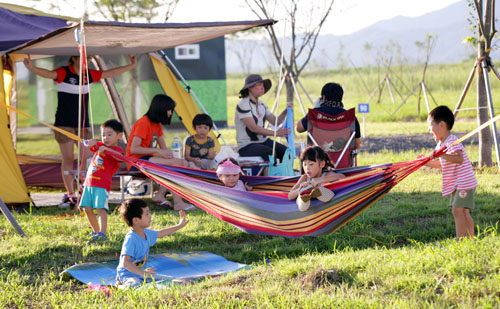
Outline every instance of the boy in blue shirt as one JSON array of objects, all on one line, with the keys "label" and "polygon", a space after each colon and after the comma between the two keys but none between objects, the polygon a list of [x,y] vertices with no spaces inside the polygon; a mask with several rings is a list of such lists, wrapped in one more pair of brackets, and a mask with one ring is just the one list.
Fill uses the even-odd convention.
[{"label": "boy in blue shirt", "polygon": [[207,170],[214,170],[217,168],[217,164],[214,159],[216,155],[214,140],[208,135],[213,126],[213,122],[210,116],[206,114],[198,114],[193,118],[192,125],[196,133],[193,135],[188,137],[185,143],[185,147],[184,158],[189,162],[189,167]]},{"label": "boy in blue shirt", "polygon": [[179,210],[180,220],[177,225],[165,228],[158,231],[147,229],[151,223],[151,215],[147,203],[140,199],[134,199],[125,200],[120,208],[120,215],[131,229],[124,239],[120,256],[120,261],[117,270],[117,285],[124,287],[136,287],[142,285],[145,281],[150,282],[154,276],[156,269],[152,267],[144,268],[146,267],[150,246],[155,244],[157,239],[169,235],[182,228],[190,221],[185,216],[184,211]]}]

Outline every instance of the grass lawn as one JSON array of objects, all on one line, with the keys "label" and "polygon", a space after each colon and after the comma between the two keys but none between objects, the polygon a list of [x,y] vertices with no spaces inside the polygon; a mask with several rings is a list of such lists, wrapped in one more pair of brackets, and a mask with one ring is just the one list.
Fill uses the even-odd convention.
[{"label": "grass lawn", "polygon": [[[0,307],[70,307],[85,308],[97,306],[105,308],[124,307],[287,307],[308,308],[340,306],[345,307],[496,307],[500,305],[500,266],[498,224],[500,220],[500,185],[496,170],[477,171],[479,185],[476,198],[476,208],[472,213],[478,233],[477,240],[454,241],[455,228],[447,198],[440,196],[440,172],[421,169],[408,177],[374,205],[332,235],[291,239],[247,234],[200,210],[188,213],[190,221],[187,227],[171,236],[159,240],[150,253],[185,251],[209,251],[234,261],[252,265],[251,269],[186,286],[175,285],[163,290],[111,290],[111,297],[85,292],[86,286],[74,281],[64,281],[58,276],[61,271],[76,263],[117,260],[127,228],[115,211],[109,214],[109,241],[104,243],[90,243],[86,237],[90,230],[85,218],[78,216],[66,218],[58,216],[65,212],[55,207],[36,209],[32,213],[14,214],[28,237],[22,238],[15,233],[6,220],[0,220],[0,230],[4,231],[0,243]],[[414,159],[416,152],[386,152],[366,155],[364,164],[386,163]],[[152,206],[154,230],[178,222],[177,213]]]},{"label": "grass lawn", "polygon": [[[86,238],[90,231],[86,218],[80,216],[62,217],[65,211],[52,207],[34,209],[32,213],[13,214],[28,237],[20,238],[4,218],[0,223],[0,307],[11,308],[39,307],[72,308],[161,307],[270,308],[377,308],[381,307],[402,308],[496,308],[500,307],[500,239],[498,227],[500,220],[500,184],[497,168],[477,170],[476,174],[479,182],[476,194],[476,207],[472,212],[478,238],[458,242],[454,240],[455,226],[447,198],[441,197],[441,173],[424,168],[409,176],[378,202],[333,234],[319,237],[287,238],[247,234],[200,210],[187,213],[190,221],[186,227],[173,235],[159,240],[151,249],[150,254],[180,251],[209,251],[234,261],[251,265],[251,269],[188,285],[176,285],[160,290],[111,290],[110,297],[86,291],[87,286],[75,281],[64,281],[58,276],[63,270],[76,263],[117,260],[127,228],[115,211],[111,211],[108,217],[109,242],[92,243]],[[412,97],[394,117],[389,115],[397,106],[389,102],[386,91],[379,103],[371,102],[371,112],[366,119],[366,137],[427,133],[425,105],[421,105],[421,113],[416,113],[417,99]],[[358,72],[348,70],[344,72],[303,73],[302,81],[313,97],[317,97],[324,81],[340,81],[346,90],[345,107],[355,107],[358,103],[367,101],[369,91],[378,83],[376,71],[363,71],[362,79],[369,89],[363,89]],[[438,103],[454,107],[470,69],[469,64],[431,66],[426,81]],[[58,155],[60,150],[51,135],[19,135],[17,152],[33,155]],[[415,149],[410,151],[382,151],[378,153],[359,153],[359,166],[411,160],[427,150]],[[233,112],[238,99],[236,95],[245,77],[231,74],[227,79],[228,97],[228,125],[233,125]],[[175,224],[178,220],[178,214],[151,205],[153,220],[151,228],[156,229]],[[475,128],[474,112],[463,112],[456,122],[455,132],[467,132]],[[410,87],[419,79],[418,68],[408,67],[402,79],[391,76],[401,88]],[[227,128],[221,131],[228,144],[235,144],[235,129]],[[477,160],[478,146],[467,145],[466,149],[473,162]],[[470,93],[464,107],[473,106],[474,95]],[[166,134],[167,145],[171,142],[174,132],[169,129]],[[298,107],[294,118],[298,119],[302,116]],[[494,98],[499,87],[493,82]],[[268,107],[272,105],[272,95],[267,98]],[[304,140],[306,135],[298,135],[296,141]],[[181,139],[187,134],[181,131]]]}]

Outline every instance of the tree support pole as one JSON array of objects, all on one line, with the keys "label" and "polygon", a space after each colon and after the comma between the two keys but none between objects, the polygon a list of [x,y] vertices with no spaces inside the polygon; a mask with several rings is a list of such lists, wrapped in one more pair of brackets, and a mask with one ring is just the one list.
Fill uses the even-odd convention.
[{"label": "tree support pole", "polygon": [[430,107],[428,98],[427,94],[426,87],[423,81],[420,82],[420,84],[424,95],[425,103],[426,101],[427,112],[430,113]]},{"label": "tree support pole", "polygon": [[420,85],[421,84],[417,84],[407,96],[396,109],[391,115],[391,118],[402,106],[403,105],[404,105],[410,96],[413,95],[413,94]]},{"label": "tree support pole", "polygon": [[474,78],[477,64],[477,62],[476,62],[473,67],[467,81],[465,86],[459,99],[454,111],[454,116],[456,117],[461,106],[469,89],[473,79]]},{"label": "tree support pole", "polygon": [[[490,116],[491,119],[495,118],[494,109],[492,100],[491,91],[488,73],[488,66],[487,62],[483,58],[482,63],[483,70],[483,74],[485,81],[485,85],[489,110]],[[492,125],[493,133],[493,137],[496,151],[497,165],[500,171],[500,150],[498,142],[498,133],[496,125],[496,122],[493,122]]]},{"label": "tree support pole", "polygon": [[395,104],[396,104],[394,96],[391,85],[391,82],[388,76],[386,75],[385,79],[389,92],[391,99],[394,105]]}]

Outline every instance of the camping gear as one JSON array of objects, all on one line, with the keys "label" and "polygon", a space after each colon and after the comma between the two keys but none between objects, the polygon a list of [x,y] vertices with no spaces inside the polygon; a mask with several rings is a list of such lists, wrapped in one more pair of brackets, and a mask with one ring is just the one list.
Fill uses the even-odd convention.
[{"label": "camping gear", "polygon": [[355,110],[353,108],[336,115],[330,115],[314,109],[309,109],[308,116],[308,125],[307,129],[310,134],[308,137],[308,145],[312,145],[316,144],[322,148],[329,157],[335,168],[343,168],[356,166],[356,161],[353,155],[355,148],[355,143],[353,138],[355,133]]},{"label": "camping gear", "polygon": [[[274,24],[275,20],[259,20],[257,21],[226,22],[176,23],[147,24],[114,22],[96,22],[88,21],[84,22],[85,28],[83,39],[87,55],[118,55],[146,53],[190,43],[194,43],[230,33],[255,27]],[[69,56],[79,54],[78,44],[75,40],[75,31],[81,28],[82,23],[77,22],[67,25],[66,20],[71,19],[63,17],[48,22],[42,18],[33,17],[33,15],[48,15],[29,8],[13,5],[7,5],[1,4],[1,13],[7,9],[7,14],[0,14],[0,20],[4,26],[4,30],[13,25],[26,25],[15,31],[30,35],[26,36],[16,35],[23,42],[15,42],[16,36],[12,36],[9,31],[1,31],[0,36],[0,42],[4,41],[11,42],[0,49],[4,60],[0,65],[0,103],[10,104],[11,84],[4,83],[4,78],[16,79],[11,70],[4,70],[3,63],[7,63],[7,56],[13,61],[21,61],[28,54],[34,59],[56,55],[64,55]],[[0,163],[4,176],[0,182],[0,197],[7,203],[27,203],[31,200],[28,195],[26,186],[15,157],[15,152],[8,124],[8,112],[0,106]],[[121,116],[125,113],[119,113],[114,115],[127,129],[129,121]],[[38,25],[39,32],[29,30],[33,20],[41,21]],[[11,15],[12,10],[19,13],[16,18],[21,19],[24,23],[13,22]],[[112,109],[118,112],[121,108],[113,105]],[[191,127],[190,123],[187,128]]]},{"label": "camping gear", "polygon": [[[395,185],[429,161],[429,157],[406,162],[350,168],[335,170],[343,174],[347,177],[331,183],[323,185],[331,191],[336,195],[328,202],[312,199],[309,210],[304,212],[299,211],[295,200],[288,200],[288,192],[300,176],[286,177],[275,177],[239,176],[242,181],[253,187],[253,191],[238,191],[223,186],[217,178],[215,172],[156,164],[147,161],[134,159],[106,151],[107,153],[134,165],[143,173],[157,182],[186,199],[200,208],[222,220],[229,223],[242,230],[249,233],[291,237],[326,235],[332,233],[358,215],[391,190]],[[435,156],[443,154],[442,149]]]},{"label": "camping gear", "polygon": [[[157,283],[168,283],[183,282],[191,280],[197,280],[216,276],[243,269],[248,268],[247,264],[242,264],[230,261],[221,256],[208,252],[201,252],[192,251],[188,252],[175,252],[149,255],[147,263],[147,266],[156,268],[156,273],[155,278]],[[119,261],[114,259],[114,261],[85,263],[72,266],[60,274],[66,279],[72,277],[86,284],[100,284],[110,286],[116,285],[116,271]]]}]

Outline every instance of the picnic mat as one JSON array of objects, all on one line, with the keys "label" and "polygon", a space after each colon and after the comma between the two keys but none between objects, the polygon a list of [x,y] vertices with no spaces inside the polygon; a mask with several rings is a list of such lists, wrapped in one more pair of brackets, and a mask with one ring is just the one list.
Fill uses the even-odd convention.
[{"label": "picnic mat", "polygon": [[[218,255],[208,252],[180,252],[176,253],[169,253],[149,255],[147,263],[147,267],[153,267],[157,268],[155,278],[156,282],[187,282],[208,277],[212,277],[247,268],[247,264],[242,264],[230,261]],[[120,261],[110,261],[106,262],[85,263],[72,266],[61,273],[64,278],[72,277],[86,284],[94,284],[115,285],[116,281],[116,267]]]}]

